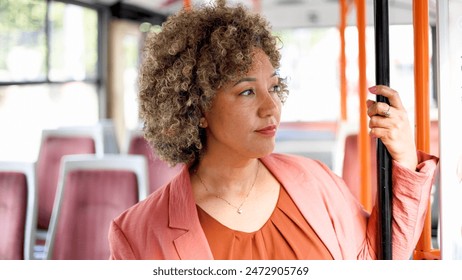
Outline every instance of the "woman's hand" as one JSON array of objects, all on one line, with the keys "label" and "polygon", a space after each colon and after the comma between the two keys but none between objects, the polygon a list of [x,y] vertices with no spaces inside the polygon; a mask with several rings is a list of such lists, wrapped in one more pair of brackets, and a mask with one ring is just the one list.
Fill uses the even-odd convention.
[{"label": "woman's hand", "polygon": [[390,105],[380,102],[376,102],[371,100],[367,100],[368,114],[370,118],[369,125],[370,131],[370,135],[381,139],[389,152],[392,158],[404,166],[415,171],[417,164],[417,156],[415,143],[411,128],[406,111],[402,104],[399,93],[388,87],[383,85],[377,85],[368,89],[372,94],[381,95],[388,98]]}]

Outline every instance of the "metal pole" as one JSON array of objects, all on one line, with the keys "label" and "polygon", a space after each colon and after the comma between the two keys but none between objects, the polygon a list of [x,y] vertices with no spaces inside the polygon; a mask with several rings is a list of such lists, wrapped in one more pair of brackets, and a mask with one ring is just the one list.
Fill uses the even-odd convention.
[{"label": "metal pole", "polygon": [[[388,260],[392,259],[392,206],[391,202],[392,198],[392,180],[391,176],[392,170],[392,163],[390,155],[388,151],[380,139],[377,139],[377,165],[378,187],[377,193],[378,197],[379,229],[380,236],[379,237],[381,248],[379,255],[379,259]],[[374,0],[374,7],[375,31],[376,78],[376,84],[389,86],[389,45],[388,0]],[[388,98],[377,95],[376,102],[384,102],[389,104]]]}]

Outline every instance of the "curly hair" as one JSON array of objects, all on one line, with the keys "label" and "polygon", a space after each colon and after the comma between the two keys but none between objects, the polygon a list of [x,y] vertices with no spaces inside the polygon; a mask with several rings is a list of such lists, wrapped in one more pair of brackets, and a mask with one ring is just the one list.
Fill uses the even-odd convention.
[{"label": "curly hair", "polygon": [[[139,77],[139,105],[140,116],[144,122],[144,135],[154,150],[158,157],[172,165],[179,163],[194,163],[199,159],[205,148],[205,130],[199,127],[199,121],[210,107],[217,90],[227,82],[236,80],[248,72],[251,66],[255,47],[262,49],[268,56],[274,68],[279,68],[280,55],[278,47],[278,38],[272,34],[268,22],[260,16],[249,11],[242,5],[227,7],[224,0],[219,0],[215,5],[183,10],[167,19],[159,33],[152,33],[147,37],[144,49],[144,55]],[[281,92],[280,96],[282,103],[288,92],[284,79],[280,79]]]}]

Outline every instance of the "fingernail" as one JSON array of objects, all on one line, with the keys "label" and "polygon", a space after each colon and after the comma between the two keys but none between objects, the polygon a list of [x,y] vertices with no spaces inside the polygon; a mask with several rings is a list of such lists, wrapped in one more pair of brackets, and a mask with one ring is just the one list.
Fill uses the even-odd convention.
[{"label": "fingernail", "polygon": [[375,86],[371,86],[373,87],[369,87],[368,89],[371,93],[375,93],[377,89],[377,87]]}]

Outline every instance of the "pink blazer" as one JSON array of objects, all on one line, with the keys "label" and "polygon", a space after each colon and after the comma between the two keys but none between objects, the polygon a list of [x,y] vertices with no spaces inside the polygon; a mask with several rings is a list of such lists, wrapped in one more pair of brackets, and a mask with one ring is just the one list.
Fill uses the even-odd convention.
[{"label": "pink blazer", "polygon": [[[321,163],[307,158],[289,155],[273,154],[261,159],[263,163],[287,191],[307,221],[327,247],[334,259],[377,259],[377,210],[375,206],[370,216],[351,193],[343,180]],[[124,212],[112,222],[109,231],[109,240],[111,251],[110,259],[194,259],[199,260],[214,259],[198,218],[195,201],[192,193],[188,169],[185,166],[181,173],[164,187],[153,193],[147,198]],[[421,233],[428,204],[434,171],[439,159],[419,152],[419,164],[416,172],[401,167],[397,162],[393,162],[393,226],[393,259],[409,259]]]}]

